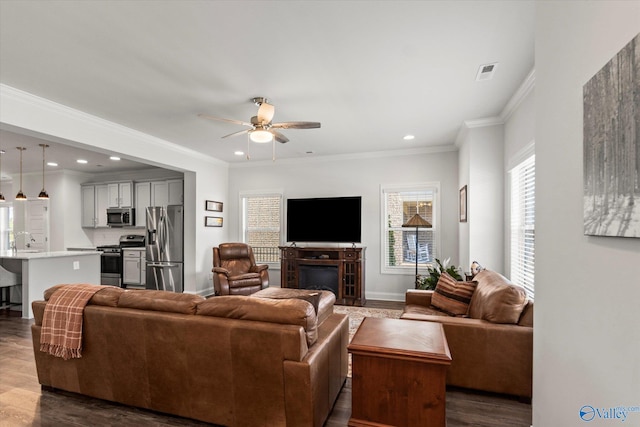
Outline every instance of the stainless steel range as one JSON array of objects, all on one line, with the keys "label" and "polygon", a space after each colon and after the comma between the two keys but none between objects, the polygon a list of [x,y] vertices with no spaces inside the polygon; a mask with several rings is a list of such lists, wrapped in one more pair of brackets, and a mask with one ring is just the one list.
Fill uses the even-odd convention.
[{"label": "stainless steel range", "polygon": [[97,250],[102,252],[101,259],[101,284],[122,287],[122,274],[123,270],[122,251],[123,248],[138,247],[145,247],[145,237],[140,235],[124,235],[120,237],[118,245],[108,245],[98,246]]}]

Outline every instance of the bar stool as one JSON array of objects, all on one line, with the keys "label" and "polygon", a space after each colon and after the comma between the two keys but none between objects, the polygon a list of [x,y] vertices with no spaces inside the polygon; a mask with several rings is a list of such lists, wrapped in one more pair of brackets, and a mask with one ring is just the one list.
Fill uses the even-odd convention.
[{"label": "bar stool", "polygon": [[2,310],[6,309],[7,311],[12,306],[17,306],[22,304],[15,303],[11,303],[11,289],[16,286],[21,286],[21,275],[16,273],[11,272],[7,270],[0,266],[0,309]]}]

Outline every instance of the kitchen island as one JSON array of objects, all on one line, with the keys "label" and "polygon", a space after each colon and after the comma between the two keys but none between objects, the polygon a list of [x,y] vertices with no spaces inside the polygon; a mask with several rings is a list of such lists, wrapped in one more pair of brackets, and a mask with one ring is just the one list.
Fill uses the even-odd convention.
[{"label": "kitchen island", "polygon": [[100,284],[100,251],[64,251],[44,252],[22,251],[15,252],[9,251],[0,251],[0,264],[6,270],[21,275],[22,317],[26,319],[33,318],[31,303],[36,300],[41,300],[45,290],[52,286],[59,284],[86,283],[91,284]]}]

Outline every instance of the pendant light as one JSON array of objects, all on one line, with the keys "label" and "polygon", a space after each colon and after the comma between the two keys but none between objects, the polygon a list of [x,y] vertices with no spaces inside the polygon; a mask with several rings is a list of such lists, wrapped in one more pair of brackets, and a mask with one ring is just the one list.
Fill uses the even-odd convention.
[{"label": "pendant light", "polygon": [[26,195],[23,193],[22,188],[22,152],[27,149],[24,147],[16,147],[20,152],[20,188],[18,193],[15,198],[15,200],[20,201],[28,200],[27,199]]},{"label": "pendant light", "polygon": [[38,145],[42,147],[42,180],[43,186],[42,184],[42,189],[38,196],[38,199],[49,199],[49,196],[45,190],[45,149],[49,147],[49,145],[45,144],[40,144]]},{"label": "pendant light", "polygon": [[5,152],[4,150],[0,150],[0,203],[3,202],[5,202],[5,199],[2,193],[1,188],[2,170],[2,156]]}]

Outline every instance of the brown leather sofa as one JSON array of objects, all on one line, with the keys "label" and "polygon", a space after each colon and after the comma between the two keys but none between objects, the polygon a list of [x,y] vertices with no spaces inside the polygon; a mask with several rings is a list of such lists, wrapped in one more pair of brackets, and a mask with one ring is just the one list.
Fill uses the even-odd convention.
[{"label": "brown leather sofa", "polygon": [[39,351],[41,327],[45,305],[55,287],[45,292],[45,300],[32,303],[36,323],[31,326],[38,378],[43,387],[64,390],[106,400],[226,426],[322,426],[343,386],[347,373],[348,317],[333,312],[334,295],[329,292],[323,293],[317,313],[310,302],[299,299],[268,299],[243,296],[223,296],[207,299],[194,295],[148,290],[125,290],[118,288],[106,288],[95,294],[84,310],[82,358],[64,360]]},{"label": "brown leather sofa", "polygon": [[213,276],[215,295],[249,295],[269,287],[269,282],[268,265],[264,264],[260,265],[256,265],[254,254],[251,246],[243,243],[223,243],[218,246],[213,248]]},{"label": "brown leather sofa", "polygon": [[527,299],[523,289],[519,286],[513,284],[498,273],[488,270],[482,270],[472,279],[478,282],[469,305],[468,317],[452,317],[432,306],[431,301],[434,291],[410,290],[406,292],[406,304],[401,318],[405,319],[437,322],[442,323],[453,361],[447,370],[447,385],[520,396],[526,400],[532,397],[533,334],[533,301]]}]

